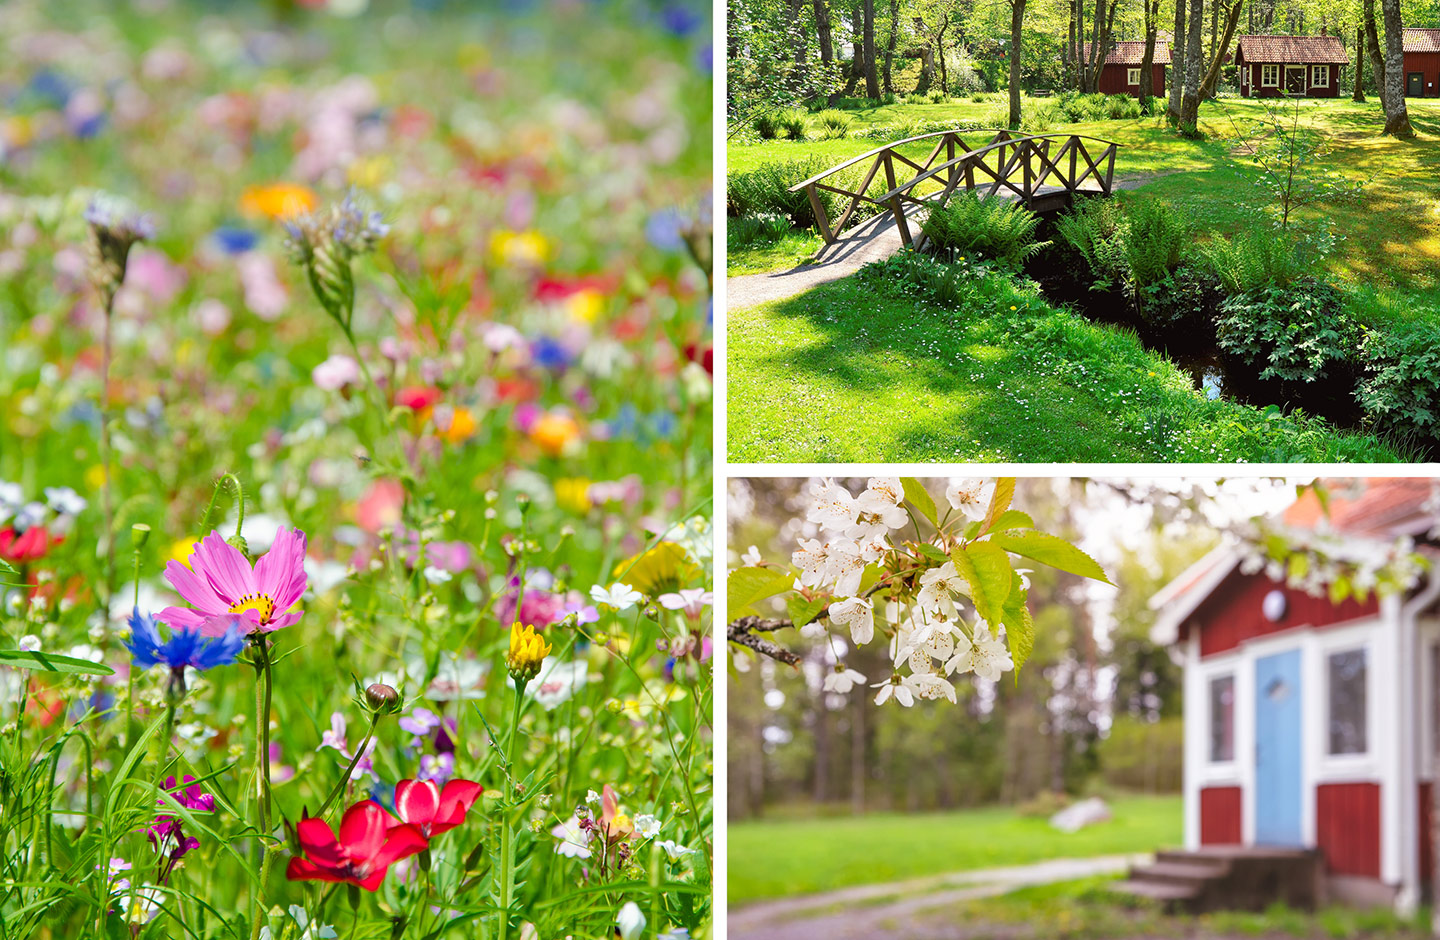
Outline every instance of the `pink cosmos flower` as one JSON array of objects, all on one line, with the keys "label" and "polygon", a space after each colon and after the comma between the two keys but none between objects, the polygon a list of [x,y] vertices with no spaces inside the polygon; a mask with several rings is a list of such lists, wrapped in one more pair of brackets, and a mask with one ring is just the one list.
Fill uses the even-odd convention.
[{"label": "pink cosmos flower", "polygon": [[304,532],[280,527],[270,550],[252,566],[240,551],[227,543],[217,531],[197,543],[185,565],[173,559],[167,564],[165,577],[193,608],[168,607],[157,617],[174,629],[198,628],[203,636],[221,636],[238,614],[241,633],[270,632],[292,625],[300,620],[303,613],[291,610],[308,586],[304,566],[307,540]]}]

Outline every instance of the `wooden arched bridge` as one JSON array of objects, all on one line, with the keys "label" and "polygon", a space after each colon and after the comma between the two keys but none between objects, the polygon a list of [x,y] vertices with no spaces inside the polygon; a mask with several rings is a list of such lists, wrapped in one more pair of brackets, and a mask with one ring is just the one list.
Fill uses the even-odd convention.
[{"label": "wooden arched bridge", "polygon": [[[960,188],[986,198],[1020,199],[1026,207],[1041,213],[1070,205],[1076,193],[1110,196],[1118,143],[1074,134],[1017,135],[1001,128],[982,146],[972,147],[961,134],[988,134],[992,131],[939,131],[892,142],[846,161],[789,188],[791,192],[806,190],[821,234],[827,245],[836,243],[861,201],[880,207],[882,216],[893,216],[904,246],[915,244],[905,215],[910,208],[943,205]],[[834,222],[829,219],[821,190],[849,198],[849,204]],[[869,166],[856,190],[846,189],[835,175],[869,161]],[[901,147],[934,139],[929,157],[921,164],[899,152]],[[869,193],[872,184],[883,169],[887,191],[873,197]]]}]

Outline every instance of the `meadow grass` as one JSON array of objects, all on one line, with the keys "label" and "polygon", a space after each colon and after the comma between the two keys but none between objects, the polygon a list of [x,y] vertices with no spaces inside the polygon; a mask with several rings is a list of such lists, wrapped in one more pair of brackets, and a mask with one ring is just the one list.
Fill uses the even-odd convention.
[{"label": "meadow grass", "polygon": [[[853,885],[876,884],[959,871],[1025,864],[1049,859],[1146,852],[1181,842],[1181,798],[1132,796],[1112,801],[1113,820],[1066,835],[1053,829],[1044,818],[1024,818],[1012,808],[999,807],[926,814],[874,814],[845,818],[756,820],[731,823],[728,829],[729,901],[733,906],[762,899],[833,890]],[[784,853],[775,852],[777,844],[787,847]]]},{"label": "meadow grass", "polygon": [[1133,332],[1093,322],[1050,306],[1034,290],[994,277],[994,292],[985,308],[949,309],[895,287],[848,278],[791,298],[729,313],[729,457],[736,462],[851,461],[855,460],[1305,462],[1397,459],[1397,450],[1374,437],[1337,432],[1319,421],[1204,397],[1186,372],[1143,346]]}]

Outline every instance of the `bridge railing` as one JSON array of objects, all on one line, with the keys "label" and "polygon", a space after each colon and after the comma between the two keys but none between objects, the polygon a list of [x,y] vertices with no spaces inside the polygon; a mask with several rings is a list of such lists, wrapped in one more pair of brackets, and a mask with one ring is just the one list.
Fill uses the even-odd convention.
[{"label": "bridge railing", "polygon": [[[905,204],[943,204],[962,186],[968,191],[980,190],[981,199],[1010,192],[1029,206],[1047,184],[1072,196],[1091,177],[1100,193],[1110,195],[1118,143],[1074,134],[1015,135],[1001,128],[983,145],[971,148],[958,131],[935,132],[897,141],[869,151],[790,187],[791,192],[806,190],[823,240],[832,245],[862,201],[893,215],[905,245],[914,244],[904,212]],[[870,166],[856,190],[846,189],[831,179],[835,174],[869,160]],[[930,138],[936,141],[927,159],[920,164],[899,152],[897,148]],[[849,204],[832,225],[821,190],[850,198]],[[883,169],[888,190],[875,198],[868,194],[871,184]],[[916,194],[919,185],[932,182],[939,187],[938,193]],[[910,167],[914,175],[902,181],[896,163]]]}]

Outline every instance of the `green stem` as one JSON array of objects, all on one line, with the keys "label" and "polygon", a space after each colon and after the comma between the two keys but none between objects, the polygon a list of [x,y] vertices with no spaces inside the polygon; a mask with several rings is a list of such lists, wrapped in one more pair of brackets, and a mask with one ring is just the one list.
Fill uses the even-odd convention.
[{"label": "green stem", "polygon": [[109,377],[113,352],[112,341],[112,327],[114,299],[114,291],[108,291],[104,308],[102,344],[100,420],[100,458],[103,471],[102,490],[102,500],[105,531],[104,602],[107,612],[113,597],[115,567],[114,550],[114,521],[112,487],[112,458],[109,426],[110,408]]},{"label": "green stem", "polygon": [[254,642],[256,653],[256,774],[258,883],[251,896],[251,940],[258,938],[262,924],[261,916],[262,900],[269,857],[270,847],[267,841],[271,833],[270,804],[269,716],[271,707],[272,685],[268,644],[264,634],[256,632]]},{"label": "green stem", "polygon": [[377,711],[373,716],[368,730],[360,745],[355,751],[346,769],[318,811],[314,816],[323,816],[327,810],[346,788],[359,761],[364,754],[377,727],[381,716]]},{"label": "green stem", "polygon": [[[126,750],[133,746],[136,732],[134,721],[134,694],[136,669],[132,661],[127,673],[127,690],[125,732],[124,738]],[[134,592],[132,608],[138,612],[139,581],[141,562],[141,550],[137,547],[134,552]]]},{"label": "green stem", "polygon": [[498,932],[499,940],[507,940],[509,927],[510,911],[514,894],[515,834],[512,816],[516,770],[515,742],[524,704],[524,684],[517,678],[515,686],[515,706],[505,748],[507,767],[505,776],[503,810],[505,816],[502,824],[501,841],[500,921]]}]

